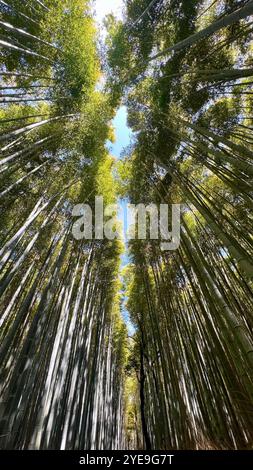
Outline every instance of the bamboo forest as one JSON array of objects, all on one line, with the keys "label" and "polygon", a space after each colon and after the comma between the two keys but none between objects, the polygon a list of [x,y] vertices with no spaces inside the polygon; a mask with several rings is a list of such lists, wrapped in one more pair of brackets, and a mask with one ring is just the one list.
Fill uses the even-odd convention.
[{"label": "bamboo forest", "polygon": [[[96,0],[0,0],[0,199],[1,207],[0,280],[0,450],[253,450],[253,242],[252,229],[253,187],[253,0],[103,0],[111,6],[101,22],[96,15]],[[150,212],[146,212],[147,234],[126,241],[123,232],[123,222],[116,209],[111,221],[105,211],[104,221],[111,224],[114,237],[104,237],[95,222],[96,197],[109,207],[124,205],[169,208],[167,223],[169,232],[173,221],[171,207],[180,207],[180,239],[173,249],[164,250],[162,229],[157,238],[151,238]],[[126,109],[129,140],[116,158],[112,150],[116,140],[115,119],[120,109]],[[91,237],[73,237],[73,225],[77,224],[84,204],[92,209]],[[115,14],[114,3],[120,6]]]}]

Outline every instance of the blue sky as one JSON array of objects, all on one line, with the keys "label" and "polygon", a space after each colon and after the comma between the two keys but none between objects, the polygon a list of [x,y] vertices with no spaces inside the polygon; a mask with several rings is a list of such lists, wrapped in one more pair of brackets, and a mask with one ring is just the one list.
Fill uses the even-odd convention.
[{"label": "blue sky", "polygon": [[[132,132],[127,125],[127,110],[125,106],[121,106],[118,111],[113,121],[113,125],[115,129],[115,135],[116,139],[114,144],[108,143],[108,148],[111,154],[116,158],[120,158],[122,150],[130,144]],[[96,18],[99,24],[101,25],[105,15],[112,12],[116,16],[120,18],[122,15],[123,0],[96,0],[95,4]],[[134,333],[135,329],[130,319],[129,314],[125,307],[123,305],[122,312],[123,317],[128,329],[128,333],[131,337]],[[119,209],[118,216],[124,226],[124,220],[126,217],[127,203],[126,199],[118,201]],[[129,260],[127,249],[126,240],[124,240],[125,244],[125,251],[121,259],[121,268],[128,264]]]},{"label": "blue sky", "polygon": [[[122,150],[130,144],[131,140],[132,133],[130,129],[127,125],[127,110],[125,106],[121,106],[118,111],[113,121],[113,125],[115,130],[115,135],[116,139],[114,143],[109,142],[108,147],[111,154],[115,157],[119,159],[121,156]],[[124,228],[126,228],[127,214],[126,215],[127,207],[127,200],[118,200],[119,210],[118,215],[119,219],[122,223]],[[122,257],[122,264],[123,266],[128,263],[127,248],[126,249],[126,253]],[[126,235],[124,231],[124,241],[126,246]]]},{"label": "blue sky", "polygon": [[131,131],[127,126],[127,110],[125,106],[123,106],[119,108],[119,109],[113,122],[113,124],[115,128],[116,137],[116,141],[114,144],[110,144],[109,147],[111,152],[113,156],[119,158],[121,153],[123,149],[129,145],[131,140]]},{"label": "blue sky", "polygon": [[[110,148],[110,152],[114,157],[120,158],[122,150],[130,144],[132,132],[127,126],[127,111],[126,107],[122,106],[118,111],[113,122],[114,127],[115,129],[116,139],[115,143],[108,146]],[[127,209],[127,200],[118,200],[119,208],[118,216],[124,227],[124,221],[126,221],[127,217],[126,213]],[[123,317],[128,329],[129,336],[133,336],[135,329],[130,319],[127,309],[123,305],[122,309],[122,313]],[[126,239],[124,240],[125,246],[125,251],[121,258],[121,266],[122,268],[129,263],[129,258],[127,248]],[[126,236],[126,234],[123,235]]]},{"label": "blue sky", "polygon": [[108,14],[112,12],[115,16],[120,17],[122,16],[123,1],[121,0],[96,0],[95,3],[95,8],[97,20],[100,23],[102,23],[103,18]]}]

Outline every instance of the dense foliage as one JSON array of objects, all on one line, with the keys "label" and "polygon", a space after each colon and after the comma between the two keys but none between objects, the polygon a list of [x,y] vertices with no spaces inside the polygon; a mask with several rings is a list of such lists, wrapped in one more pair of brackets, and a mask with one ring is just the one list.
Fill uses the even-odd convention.
[{"label": "dense foliage", "polygon": [[[225,449],[252,448],[253,429],[252,406],[253,402],[252,239],[253,110],[252,103],[252,78],[253,74],[252,27],[253,2],[245,0],[125,0],[125,19],[119,20],[108,14],[105,23],[107,33],[104,46],[98,51],[99,38],[89,0],[0,0],[0,173],[1,229],[0,266],[0,357],[1,361],[0,420],[0,449],[17,449]],[[181,204],[181,243],[176,251],[163,251],[159,240],[134,240],[129,243],[130,263],[121,271],[123,247],[121,240],[74,240],[72,209],[78,203],[88,203],[94,208],[94,195],[103,195],[105,203],[114,204],[121,196],[132,203]],[[112,123],[117,107],[123,103],[128,106],[128,122],[135,136],[123,159],[116,163],[108,150],[108,140],[113,140]],[[134,333],[129,339],[122,313],[127,309],[134,327]]]},{"label": "dense foliage", "polygon": [[101,74],[96,44],[97,36],[89,2],[81,0],[10,2],[0,2],[1,20],[1,64],[0,73],[1,95],[0,99],[1,183],[1,348],[1,448],[44,449],[116,448],[122,446],[123,432],[117,425],[122,418],[123,402],[122,390],[125,355],[126,329],[120,315],[119,278],[119,262],[122,249],[120,241],[92,240],[75,241],[71,232],[73,222],[72,209],[75,204],[89,203],[94,207],[94,195],[102,195],[108,204],[116,201],[111,172],[112,158],[104,146],[111,133],[110,122],[114,114],[106,94],[98,91],[96,86]]},{"label": "dense foliage", "polygon": [[[135,133],[135,139],[119,169],[125,196],[133,203],[181,203],[181,242],[178,251],[162,251],[159,241],[134,241],[130,243],[131,262],[126,277],[127,306],[136,329],[133,351],[132,375],[137,377],[139,394],[135,395],[146,448],[164,449],[215,448],[219,449],[251,448],[253,432],[252,408],[253,392],[252,372],[253,356],[252,317],[252,169],[253,146],[252,133],[252,17],[252,1],[164,1],[126,0],[126,16],[123,22],[110,17],[107,23],[109,52],[107,66],[110,73],[107,86],[115,100],[123,98],[129,109],[129,124]],[[227,22],[226,29],[220,23],[221,19]],[[135,440],[138,441],[138,425]]]}]

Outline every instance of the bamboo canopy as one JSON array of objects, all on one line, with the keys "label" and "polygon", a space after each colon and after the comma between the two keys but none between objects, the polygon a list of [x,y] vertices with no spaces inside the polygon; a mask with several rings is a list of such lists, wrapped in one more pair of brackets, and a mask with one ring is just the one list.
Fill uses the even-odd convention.
[{"label": "bamboo canopy", "polygon": [[[253,449],[253,320],[252,316],[253,240],[252,236],[253,114],[252,96],[253,68],[252,26],[253,2],[244,0],[152,0],[125,0],[123,20],[110,15],[105,19],[106,37],[101,49],[91,3],[87,0],[0,1],[0,201],[1,205],[0,288],[0,449],[116,450],[121,449]],[[127,248],[120,239],[94,238],[78,240],[73,237],[73,207],[85,203],[95,210],[94,195],[103,196],[105,204],[112,205],[122,198],[133,204],[181,205],[180,246],[174,251],[163,251],[161,233],[158,240],[131,240],[128,244],[128,264],[122,269],[122,256]],[[128,107],[128,123],[135,137],[118,162],[109,152],[108,141],[113,142],[112,122],[121,103]],[[124,320],[126,310],[130,319]]]}]

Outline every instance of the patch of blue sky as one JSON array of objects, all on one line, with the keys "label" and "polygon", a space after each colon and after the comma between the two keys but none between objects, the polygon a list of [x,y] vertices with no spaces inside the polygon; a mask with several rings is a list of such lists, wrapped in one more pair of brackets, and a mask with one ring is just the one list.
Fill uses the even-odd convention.
[{"label": "patch of blue sky", "polygon": [[98,23],[102,24],[103,20],[107,14],[113,13],[117,18],[122,18],[123,4],[123,0],[96,0],[95,3],[95,12]]},{"label": "patch of blue sky", "polygon": [[[118,111],[112,123],[115,130],[115,141],[112,145],[108,140],[107,147],[109,151],[115,158],[120,159],[123,151],[131,143],[132,133],[127,124],[127,110],[125,106],[121,106]],[[103,22],[104,19],[107,14],[112,13],[118,18],[122,18],[123,8],[123,0],[95,0],[95,11],[96,19],[100,26],[100,31],[102,38],[104,37]],[[125,245],[125,249],[121,259],[121,268],[123,269],[130,262],[127,247],[126,221],[127,219],[127,200],[118,200],[119,209],[118,212],[118,217],[124,229],[123,233],[124,235],[123,240]],[[135,332],[135,328],[130,319],[126,306],[127,298],[124,297],[122,309],[122,316],[127,326],[129,336],[133,336]],[[104,81],[103,77],[98,85],[98,89],[103,89]]]},{"label": "patch of blue sky", "polygon": [[124,148],[128,147],[131,141],[133,134],[127,125],[127,109],[125,106],[121,106],[118,111],[113,121],[113,126],[115,129],[116,139],[114,145],[110,142],[107,143],[107,147],[111,154],[117,158],[121,158],[121,154]]},{"label": "patch of blue sky", "polygon": [[[128,147],[131,141],[133,134],[127,125],[127,110],[125,106],[119,107],[119,109],[112,123],[115,130],[115,136],[116,138],[113,144],[109,142],[107,145],[110,152],[115,158],[120,159],[122,155],[124,148]],[[125,247],[124,253],[121,257],[121,269],[128,265],[130,261],[128,253],[127,242],[127,206],[128,202],[127,199],[120,199],[118,202],[118,218],[122,225],[123,229],[123,239]],[[122,311],[122,315],[125,322],[127,326],[129,336],[133,336],[135,332],[135,328],[131,321],[130,317],[125,305],[127,301],[127,298],[124,298],[123,302]]]}]

